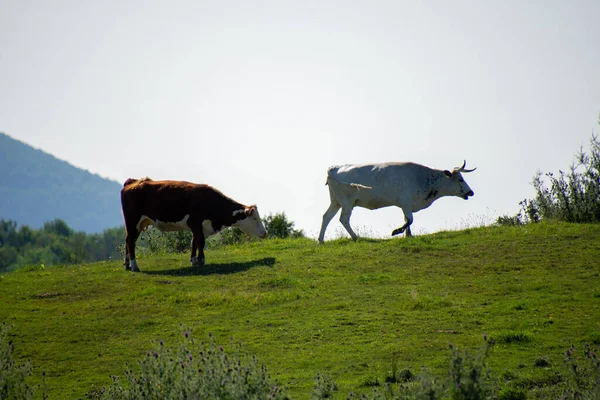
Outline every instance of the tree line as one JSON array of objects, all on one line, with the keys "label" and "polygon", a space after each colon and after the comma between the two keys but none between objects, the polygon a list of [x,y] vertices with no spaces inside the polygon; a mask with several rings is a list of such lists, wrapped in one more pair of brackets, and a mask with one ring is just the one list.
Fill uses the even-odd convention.
[{"label": "tree line", "polygon": [[73,264],[120,258],[120,253],[117,247],[123,243],[125,235],[124,227],[106,229],[103,233],[89,234],[74,231],[65,221],[58,219],[47,222],[39,229],[33,229],[26,225],[18,226],[16,221],[0,219],[0,272],[10,271],[27,266],[40,265]]}]

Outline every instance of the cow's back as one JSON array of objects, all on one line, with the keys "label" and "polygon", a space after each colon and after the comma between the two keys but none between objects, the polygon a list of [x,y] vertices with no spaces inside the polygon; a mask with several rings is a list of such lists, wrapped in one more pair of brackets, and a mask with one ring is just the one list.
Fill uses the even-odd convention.
[{"label": "cow's back", "polygon": [[428,184],[436,174],[434,169],[418,164],[407,162],[390,162],[386,163],[366,164],[352,164],[332,167],[329,172],[335,179],[348,184],[357,184],[371,188],[367,191],[359,191],[356,195],[356,205],[371,209],[392,205],[410,204],[425,191]]},{"label": "cow's back", "polygon": [[[135,180],[121,190],[121,197],[124,216],[130,215],[134,218],[138,218],[144,215],[151,219],[171,222],[180,221],[187,215],[191,214],[193,209],[196,214],[201,214],[211,203],[215,203],[215,199],[220,193],[208,185],[198,184],[182,181],[169,181]],[[196,215],[201,219],[204,215]]]},{"label": "cow's back", "polygon": [[342,181],[350,183],[354,183],[375,188],[384,188],[391,185],[395,186],[402,185],[413,185],[418,182],[422,182],[433,170],[420,164],[405,162],[388,162],[386,163],[364,164],[351,164],[332,167],[331,172]]}]

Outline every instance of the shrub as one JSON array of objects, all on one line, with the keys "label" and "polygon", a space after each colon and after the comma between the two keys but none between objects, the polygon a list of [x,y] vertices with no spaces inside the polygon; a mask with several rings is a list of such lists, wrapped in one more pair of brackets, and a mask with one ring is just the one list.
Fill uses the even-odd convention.
[{"label": "shrub", "polygon": [[165,236],[166,242],[166,246],[169,251],[177,253],[182,253],[189,252],[191,248],[191,244],[193,235],[191,231],[176,231],[174,232],[170,232]]},{"label": "shrub", "polygon": [[496,224],[502,226],[513,226],[522,225],[524,222],[522,218],[522,214],[520,212],[514,216],[510,216],[506,215],[498,217],[496,221]]},{"label": "shrub", "polygon": [[221,243],[224,245],[232,245],[241,243],[245,241],[249,241],[250,237],[244,234],[242,230],[236,227],[231,227],[224,230],[220,233]]},{"label": "shrub", "polygon": [[467,352],[462,352],[451,346],[452,350],[450,372],[450,381],[448,387],[452,399],[458,400],[459,399],[470,399],[474,400],[486,398],[486,394],[491,390],[487,385],[488,377],[485,361],[489,350],[493,345],[495,340],[489,340],[484,334],[484,344],[474,357]]},{"label": "shrub", "polygon": [[401,369],[403,370],[398,371],[398,363],[396,358],[393,358],[392,361],[391,369],[388,373],[385,378],[385,383],[411,382],[415,377],[411,370],[407,368]]},{"label": "shrub", "polygon": [[[151,228],[141,234],[138,243],[138,254],[156,254],[179,253],[190,251],[191,247],[192,234],[191,231],[183,231],[167,232],[163,233],[153,228]],[[303,231],[294,229],[294,222],[288,220],[285,213],[267,215],[263,220],[269,238],[305,237]],[[258,240],[245,234],[238,228],[234,227],[229,227],[217,234],[206,238],[206,248],[216,248],[226,245],[234,245],[242,243]],[[124,245],[119,246],[119,251],[124,257]]]},{"label": "shrub", "polygon": [[294,230],[294,222],[288,220],[284,212],[275,214],[270,214],[263,218],[263,222],[265,226],[267,233],[268,237],[273,238],[303,237],[305,236],[302,230]]},{"label": "shrub", "polygon": [[[492,339],[488,339],[484,334],[484,343],[478,352],[474,355],[450,345],[451,353],[449,374],[441,378],[433,377],[425,368],[416,378],[416,382],[410,371],[404,373],[404,379],[397,379],[396,383],[387,382],[381,389],[375,389],[372,395],[363,395],[359,398],[366,400],[384,399],[389,400],[412,399],[423,399],[434,400],[438,399],[473,400],[488,398],[492,392],[485,360],[490,349],[496,342]],[[358,397],[351,393],[351,398]]]},{"label": "shrub", "polygon": [[222,346],[217,346],[210,333],[208,343],[202,343],[197,347],[189,332],[184,332],[184,343],[174,350],[169,349],[161,342],[158,348],[147,353],[146,357],[139,361],[139,374],[128,368],[125,374],[128,385],[122,385],[120,377],[114,377],[112,386],[91,389],[85,396],[90,399],[145,399],[283,399],[287,398],[280,387],[271,381],[265,366],[259,364],[257,359],[243,354],[239,343],[234,349],[233,354],[227,354]]},{"label": "shrub", "polygon": [[315,385],[314,383],[312,398],[315,400],[327,399],[332,398],[334,394],[337,390],[337,384],[329,376],[321,374],[317,374],[315,378]]},{"label": "shrub", "polygon": [[[584,152],[582,147],[577,154],[574,161],[569,168],[568,172],[559,171],[558,176],[551,172],[544,174],[538,171],[535,175],[532,182],[536,195],[534,199],[525,199],[520,204],[521,209],[518,214],[512,217],[508,216],[499,217],[496,222],[499,225],[517,225],[528,222],[536,222],[542,219],[551,219],[579,223],[600,223],[600,142],[597,136],[593,134],[590,140],[590,148],[589,153]],[[550,185],[547,187],[544,175]]]},{"label": "shrub", "polygon": [[516,388],[508,388],[502,391],[501,391],[498,397],[499,400],[526,400],[527,398],[526,392],[522,389]]},{"label": "shrub", "polygon": [[8,338],[8,334],[10,327],[3,323],[0,327],[0,399],[29,399],[33,398],[33,388],[29,386],[26,380],[32,373],[32,368],[29,363],[17,364],[13,359],[14,346]]},{"label": "shrub", "polygon": [[191,231],[185,231],[161,232],[154,228],[150,228],[141,234],[137,244],[136,249],[139,254],[153,254],[184,253],[190,251],[191,247],[192,235]]},{"label": "shrub", "polygon": [[209,237],[206,241],[206,248],[218,248],[222,246],[231,245],[236,245],[242,243],[250,242],[258,239],[254,238],[247,235],[237,227],[230,227],[223,230],[217,234]]},{"label": "shrub", "polygon": [[506,333],[500,334],[498,337],[498,341],[502,343],[508,344],[515,343],[526,343],[530,341],[531,340],[530,336],[526,333],[520,332],[508,332]]},{"label": "shrub", "polygon": [[568,386],[563,392],[561,398],[586,399],[600,399],[600,361],[599,354],[600,348],[596,347],[595,349],[586,344],[583,348],[582,352],[577,351],[573,345],[565,354],[565,363],[572,374],[573,379],[569,382]]},{"label": "shrub", "polygon": [[534,366],[542,368],[546,368],[551,366],[550,362],[547,357],[539,357],[534,360]]}]

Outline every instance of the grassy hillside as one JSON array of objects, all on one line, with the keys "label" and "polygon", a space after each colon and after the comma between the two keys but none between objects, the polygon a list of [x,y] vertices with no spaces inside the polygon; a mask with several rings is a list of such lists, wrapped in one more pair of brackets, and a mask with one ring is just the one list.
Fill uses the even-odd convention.
[{"label": "grassy hillside", "polygon": [[498,340],[488,361],[500,385],[523,385],[536,392],[551,384],[559,384],[564,375],[563,354],[573,344],[600,343],[600,226],[557,223],[510,227],[481,228],[427,235],[408,239],[350,241],[343,239],[319,245],[309,239],[271,240],[206,251],[207,267],[191,270],[186,254],[138,259],[142,274],[127,273],[119,261],[12,272],[0,277],[0,320],[15,325],[11,332],[18,360],[31,359],[38,377],[45,369],[50,398],[81,398],[93,384],[109,385],[111,375],[119,375],[161,340],[168,344],[177,344],[184,328],[191,328],[196,337],[204,338],[209,331],[227,348],[231,338],[242,342],[246,351],[256,354],[293,398],[309,398],[317,371],[328,375],[338,383],[340,399],[352,391],[367,391],[376,378],[381,382],[394,366],[419,373],[423,365],[440,374],[448,371],[449,343],[465,349],[480,348],[483,333]]}]

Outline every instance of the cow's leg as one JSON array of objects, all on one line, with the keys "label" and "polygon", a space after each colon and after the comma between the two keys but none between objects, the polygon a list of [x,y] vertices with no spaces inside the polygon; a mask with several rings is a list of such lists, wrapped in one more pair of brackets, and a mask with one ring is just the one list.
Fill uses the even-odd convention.
[{"label": "cow's leg", "polygon": [[192,264],[192,266],[197,266],[198,264],[197,252],[197,248],[198,248],[195,235],[193,235],[191,243],[191,256],[190,260]]},{"label": "cow's leg", "polygon": [[130,268],[129,249],[129,247],[127,243],[127,235],[126,233],[125,242],[125,246],[124,253],[125,251],[124,261],[124,265],[126,270],[129,270]]},{"label": "cow's leg", "polygon": [[137,239],[139,236],[139,232],[135,226],[131,226],[126,228],[126,237],[125,239],[126,245],[125,268],[134,272],[140,272],[135,257],[135,248]]},{"label": "cow's leg", "polygon": [[394,236],[402,233],[406,230],[406,236],[408,237],[412,236],[412,234],[410,230],[410,225],[412,224],[413,220],[413,216],[412,211],[403,209],[403,211],[405,215],[405,224],[399,228],[393,230],[392,232],[392,236]]},{"label": "cow's leg", "polygon": [[130,264],[129,247],[128,242],[129,230],[126,222],[125,227],[125,233],[126,233],[125,237],[124,262],[125,269],[128,270],[130,269]]},{"label": "cow's leg", "polygon": [[353,208],[351,207],[346,208],[342,207],[342,213],[341,211],[340,221],[341,223],[350,235],[353,240],[357,240],[357,236],[355,233],[352,229],[349,222],[352,211]]},{"label": "cow's leg", "polygon": [[328,209],[323,216],[321,228],[318,241],[320,242],[318,243],[323,243],[326,229],[328,225],[332,218],[333,218],[340,208],[340,205],[336,202],[332,202]]},{"label": "cow's leg", "polygon": [[[192,259],[191,259],[193,267],[201,267],[205,265],[205,258],[204,253],[205,239],[204,235],[202,231],[202,227],[200,225],[199,230],[193,230],[192,253]],[[195,248],[198,252],[198,257],[195,257]]]}]

